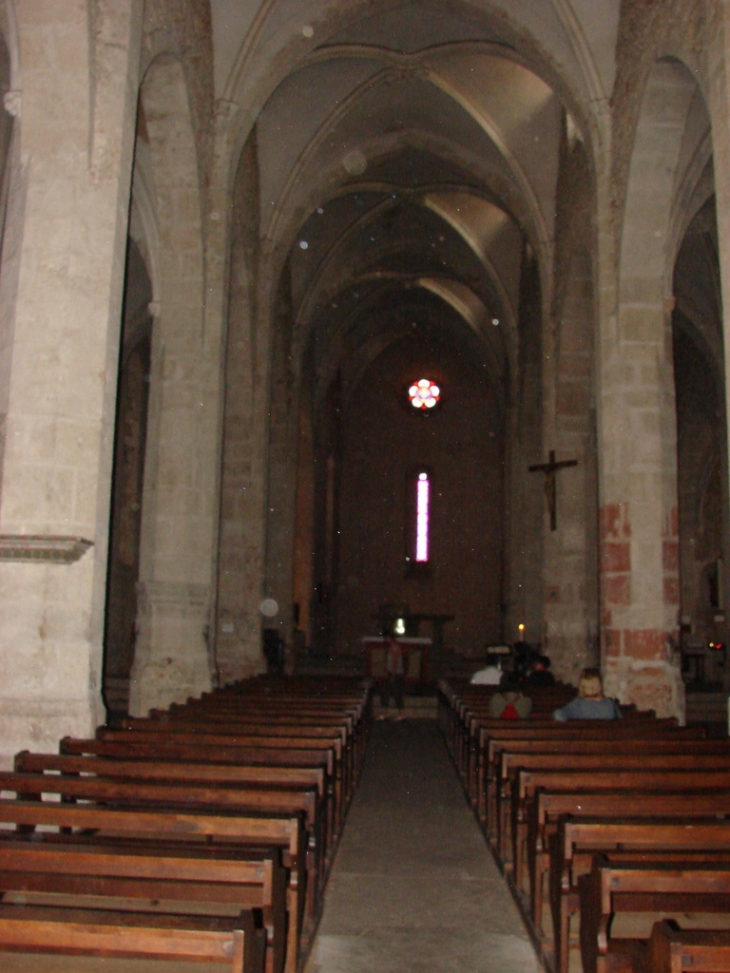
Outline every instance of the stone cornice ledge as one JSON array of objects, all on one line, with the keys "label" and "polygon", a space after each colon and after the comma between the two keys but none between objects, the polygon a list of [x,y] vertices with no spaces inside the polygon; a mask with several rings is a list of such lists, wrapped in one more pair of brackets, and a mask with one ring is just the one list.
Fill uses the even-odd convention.
[{"label": "stone cornice ledge", "polygon": [[80,537],[52,535],[8,535],[0,534],[0,561],[11,561],[34,562],[40,561],[69,564],[79,560],[94,543],[90,540]]}]

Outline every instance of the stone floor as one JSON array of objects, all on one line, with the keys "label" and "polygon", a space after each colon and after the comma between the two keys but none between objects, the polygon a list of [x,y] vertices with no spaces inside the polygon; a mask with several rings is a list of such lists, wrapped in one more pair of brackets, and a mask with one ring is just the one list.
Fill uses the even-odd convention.
[{"label": "stone floor", "polygon": [[469,809],[434,720],[415,720],[376,722],[360,789],[354,798],[329,882],[322,919],[305,973],[537,973],[540,968],[516,908]]}]

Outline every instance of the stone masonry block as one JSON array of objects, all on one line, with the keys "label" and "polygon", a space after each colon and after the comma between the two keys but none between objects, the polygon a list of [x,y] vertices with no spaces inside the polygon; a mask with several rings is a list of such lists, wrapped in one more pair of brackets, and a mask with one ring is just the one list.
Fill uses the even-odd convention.
[{"label": "stone masonry block", "polygon": [[628,509],[628,504],[614,503],[605,504],[599,511],[599,530],[601,540],[611,539],[622,540],[631,536],[631,527]]},{"label": "stone masonry block", "polygon": [[604,628],[602,634],[602,638],[603,652],[605,657],[616,658],[620,656],[621,652],[621,633],[618,629]]},{"label": "stone masonry block", "polygon": [[679,571],[679,544],[678,540],[664,540],[662,544],[662,557],[663,567],[665,571]]},{"label": "stone masonry block", "polygon": [[665,659],[666,634],[664,631],[655,629],[630,629],[623,632],[623,647],[625,656],[638,660]]},{"label": "stone masonry block", "polygon": [[600,561],[600,568],[602,575],[620,572],[629,572],[631,569],[631,546],[629,541],[619,543],[605,542],[601,544]]},{"label": "stone masonry block", "polygon": [[680,590],[679,579],[675,577],[673,578],[664,578],[663,581],[664,603],[668,605],[680,605]]},{"label": "stone masonry block", "polygon": [[616,574],[602,577],[601,582],[601,588],[602,600],[606,606],[628,606],[631,602],[631,574]]},{"label": "stone masonry block", "polygon": [[663,344],[664,336],[664,326],[663,317],[659,317],[652,309],[643,309],[623,308],[620,315],[619,332],[620,340],[625,342],[649,344]]}]

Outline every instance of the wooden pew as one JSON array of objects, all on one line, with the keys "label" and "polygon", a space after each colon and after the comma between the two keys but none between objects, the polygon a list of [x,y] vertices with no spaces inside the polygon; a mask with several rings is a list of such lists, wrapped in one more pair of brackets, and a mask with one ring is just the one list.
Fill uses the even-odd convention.
[{"label": "wooden pew", "polygon": [[[599,852],[612,853],[619,849],[631,852],[659,852],[669,857],[678,853],[707,852],[717,856],[730,854],[730,821],[678,820],[659,819],[652,821],[630,819],[608,820],[565,816],[559,820],[556,833],[550,838],[549,859],[549,883],[553,933],[554,967],[558,973],[567,973],[571,916],[579,909],[577,877],[591,870],[593,855]],[[540,914],[535,916],[535,927],[541,931],[542,911],[540,906]],[[536,890],[541,890],[543,879],[541,874],[536,877]]]},{"label": "wooden pew", "polygon": [[579,881],[580,909],[580,938],[583,973],[638,973],[643,969],[647,940],[612,937],[611,927],[615,914],[619,912],[662,914],[680,913],[713,913],[730,911],[730,863],[704,863],[693,865],[686,862],[638,863],[613,863],[605,857],[597,856],[590,874],[582,876]]},{"label": "wooden pew", "polygon": [[[512,833],[515,865],[515,881],[518,886],[522,876],[519,866],[524,859],[522,851],[527,838],[528,807],[539,789],[544,795],[553,792],[603,793],[626,794],[627,803],[632,801],[631,795],[638,791],[657,793],[730,793],[730,770],[711,768],[707,770],[677,770],[668,768],[652,769],[647,767],[640,770],[609,769],[605,770],[539,770],[519,769],[513,783],[511,806]],[[533,900],[536,896],[537,878],[535,872],[530,872]]]},{"label": "wooden pew", "polygon": [[654,924],[647,947],[645,961],[645,973],[693,973],[698,970],[704,973],[719,973],[730,970],[730,930],[680,929],[677,924],[668,920],[663,920]]},{"label": "wooden pew", "polygon": [[343,680],[336,684],[324,683],[291,677],[269,680],[247,680],[237,686],[215,691],[182,704],[174,704],[167,710],[151,710],[150,717],[168,722],[187,721],[203,719],[219,723],[250,719],[285,723],[293,720],[299,726],[340,722],[346,729],[354,751],[357,776],[361,768],[372,719],[372,680]]},{"label": "wooden pew", "polygon": [[[638,724],[628,721],[571,721],[567,723],[552,723],[549,728],[531,727],[498,727],[487,732],[480,730],[481,778],[480,788],[489,791],[495,767],[502,751],[510,748],[516,743],[529,741],[532,746],[542,742],[557,744],[565,752],[571,751],[574,745],[606,745],[615,751],[615,741],[620,739],[622,748],[632,746],[638,741],[658,741],[671,740],[673,748],[682,742],[686,745],[698,737],[692,728],[679,728],[656,721]],[[488,820],[487,836],[491,843],[497,843],[496,815],[494,820]]]},{"label": "wooden pew", "polygon": [[[683,820],[721,818],[730,814],[730,791],[702,793],[663,793],[644,789],[627,792],[558,792],[538,791],[530,802],[528,828],[527,855],[531,880],[530,888],[537,893],[537,876],[543,874],[549,866],[549,837],[557,831],[557,823],[562,816],[586,817],[618,821],[624,818]],[[537,904],[533,898],[531,915],[537,914]]]},{"label": "wooden pew", "polygon": [[233,973],[263,973],[264,931],[256,929],[251,912],[243,911],[238,918],[225,918],[125,913],[112,911],[20,906],[0,904],[0,951],[62,954],[181,961],[219,962],[227,964]]},{"label": "wooden pew", "polygon": [[[557,740],[562,742],[564,751],[570,750],[573,741],[588,740],[639,740],[652,739],[693,740],[703,738],[706,731],[701,727],[679,727],[671,720],[571,720],[565,723],[552,722],[542,723],[526,720],[518,725],[505,726],[505,720],[496,720],[480,725],[475,778],[471,786],[479,793],[488,791],[489,778],[498,751],[518,741],[542,741]],[[478,807],[478,798],[472,800],[473,806]],[[492,840],[495,836],[490,826],[489,835]]]},{"label": "wooden pew", "polygon": [[340,771],[343,793],[347,799],[351,796],[359,774],[354,736],[339,719],[330,723],[326,721],[300,725],[293,716],[288,716],[285,721],[275,719],[269,714],[264,718],[260,716],[245,720],[241,718],[218,723],[205,718],[168,721],[138,718],[126,720],[127,726],[121,730],[108,730],[102,727],[96,732],[100,739],[121,739],[120,734],[127,733],[136,738],[145,733],[149,733],[160,739],[183,737],[188,738],[204,736],[234,737],[241,741],[245,739],[265,740],[267,746],[275,745],[278,739],[289,742],[294,739],[306,741],[323,741],[332,745],[335,750],[335,759]]},{"label": "wooden pew", "polygon": [[[186,747],[205,747],[212,759],[214,753],[223,753],[226,748],[256,748],[273,754],[276,750],[287,751],[301,750],[329,752],[328,764],[332,769],[334,800],[337,811],[335,819],[335,834],[339,834],[344,817],[344,812],[352,795],[351,778],[344,772],[342,743],[338,735],[323,738],[304,736],[268,736],[263,732],[251,734],[192,732],[181,726],[179,730],[169,732],[165,730],[155,733],[143,730],[123,730],[119,731],[101,728],[97,731],[97,738],[103,742],[129,744],[154,744],[167,747],[178,743]],[[64,753],[80,752],[65,740],[61,742]]]},{"label": "wooden pew", "polygon": [[[250,848],[259,850],[252,860],[256,866],[268,856],[263,849],[274,848],[286,851],[291,863],[286,891],[286,910],[289,916],[285,933],[286,943],[282,945],[281,910],[278,904],[272,914],[268,931],[272,954],[272,969],[282,964],[286,973],[296,973],[299,959],[299,931],[297,921],[302,876],[301,853],[303,841],[302,823],[298,817],[276,817],[266,818],[208,812],[103,808],[85,804],[71,804],[55,801],[29,801],[0,799],[0,849],[19,843],[29,849],[51,848],[50,862],[57,855],[88,846],[99,854],[113,852],[148,853],[152,862],[166,850],[180,857],[180,869],[187,867],[184,862],[217,855],[237,862],[250,860]],[[103,889],[104,867],[98,861],[89,865],[89,872],[78,886],[78,891]],[[181,886],[178,895],[195,899],[195,887]],[[200,893],[209,896],[211,891],[204,883]],[[119,875],[116,890],[125,890]],[[169,898],[176,898],[172,888],[168,888]],[[69,879],[68,891],[75,891]]]},{"label": "wooden pew", "polygon": [[[114,758],[110,757],[58,755],[23,751],[14,756],[14,769],[16,773],[55,774],[77,777],[82,775],[119,780],[170,782],[190,784],[230,784],[253,788],[268,788],[279,790],[290,788],[306,791],[316,790],[319,805],[318,812],[321,822],[321,841],[324,858],[328,862],[333,852],[332,818],[325,786],[325,774],[323,766],[303,767],[252,766],[233,764]],[[320,877],[320,885],[324,878],[324,870]]]},{"label": "wooden pew", "polygon": [[0,791],[16,793],[18,799],[39,800],[46,794],[65,801],[90,801],[101,807],[143,807],[147,805],[168,808],[190,808],[201,813],[218,812],[228,809],[239,815],[268,815],[301,816],[304,823],[305,843],[304,861],[305,867],[297,878],[297,926],[301,931],[304,921],[310,929],[315,925],[319,906],[319,875],[322,868],[320,829],[316,792],[309,790],[261,790],[227,783],[223,785],[112,779],[86,776],[81,777],[9,772],[0,772]]},{"label": "wooden pew", "polygon": [[[496,822],[497,794],[502,782],[510,777],[518,766],[542,768],[553,765],[559,767],[575,762],[576,770],[584,760],[586,767],[590,761],[600,762],[617,757],[617,752],[612,740],[589,738],[571,739],[569,743],[559,736],[549,739],[490,740],[486,793],[482,792],[484,814],[480,819],[488,833],[497,831]],[[687,739],[682,728],[679,732],[674,730],[662,736],[622,738],[620,753],[628,758],[627,769],[635,761],[675,755],[689,759],[699,758],[699,767],[705,762],[710,763],[713,757],[720,760],[730,756],[730,744],[727,740]]]}]

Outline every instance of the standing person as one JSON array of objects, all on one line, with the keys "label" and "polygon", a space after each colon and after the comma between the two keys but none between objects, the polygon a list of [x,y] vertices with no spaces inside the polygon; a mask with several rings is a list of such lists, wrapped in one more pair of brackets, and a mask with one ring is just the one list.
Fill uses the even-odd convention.
[{"label": "standing person", "polygon": [[397,720],[405,719],[404,707],[405,661],[403,650],[400,643],[390,634],[385,641],[385,658],[386,680],[381,696],[381,703],[384,708],[388,706],[392,696],[398,711]]},{"label": "standing person", "polygon": [[598,669],[590,667],[582,670],[579,682],[578,696],[566,705],[553,711],[553,719],[559,721],[566,721],[576,719],[589,719],[612,720],[621,718],[621,713],[617,703],[614,699],[604,696],[601,677]]}]

